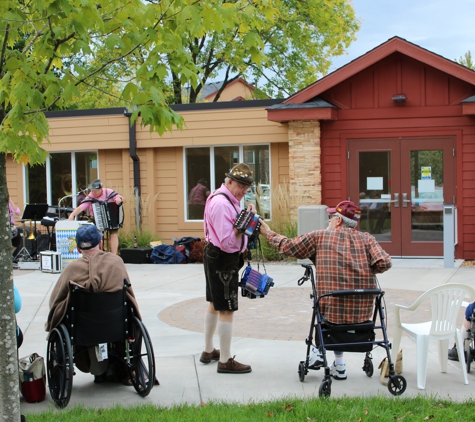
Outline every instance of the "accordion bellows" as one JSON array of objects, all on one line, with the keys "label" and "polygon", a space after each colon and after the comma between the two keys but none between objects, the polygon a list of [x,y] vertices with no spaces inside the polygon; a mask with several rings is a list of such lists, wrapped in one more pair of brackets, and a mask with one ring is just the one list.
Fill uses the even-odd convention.
[{"label": "accordion bellows", "polygon": [[240,284],[242,288],[246,289],[251,293],[256,296],[264,296],[268,294],[270,287],[274,286],[273,279],[266,274],[262,274],[257,271],[253,269],[248,265],[245,270],[242,276]]}]

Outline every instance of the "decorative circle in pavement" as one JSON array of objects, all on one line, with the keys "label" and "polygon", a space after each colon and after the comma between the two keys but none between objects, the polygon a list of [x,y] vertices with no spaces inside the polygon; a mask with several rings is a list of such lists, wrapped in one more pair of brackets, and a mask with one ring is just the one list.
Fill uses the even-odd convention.
[{"label": "decorative circle in pavement", "polygon": [[[303,341],[309,336],[313,301],[310,297],[311,290],[309,286],[300,288],[289,288],[271,289],[266,297],[258,299],[251,299],[244,297],[239,297],[239,309],[234,317],[233,332],[234,337],[250,338],[272,340]],[[204,317],[208,304],[203,297],[177,303],[162,310],[158,316],[160,320],[172,326],[182,329],[197,332],[203,332]],[[391,337],[393,318],[393,308],[394,304],[410,305],[421,295],[422,291],[388,289],[384,289],[385,308],[388,331],[388,336]],[[427,311],[419,316],[411,317],[411,322],[422,321],[427,317]]]}]

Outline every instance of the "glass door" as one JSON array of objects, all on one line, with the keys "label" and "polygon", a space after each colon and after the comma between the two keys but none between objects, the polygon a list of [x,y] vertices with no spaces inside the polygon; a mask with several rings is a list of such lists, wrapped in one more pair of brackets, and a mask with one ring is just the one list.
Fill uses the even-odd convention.
[{"label": "glass door", "polygon": [[372,234],[386,251],[392,255],[401,255],[401,210],[399,206],[400,179],[399,175],[400,163],[399,140],[385,139],[377,140],[366,140],[350,141],[349,146],[350,159],[349,164],[349,177],[350,199],[359,204],[362,211],[360,230]]},{"label": "glass door", "polygon": [[403,256],[443,256],[443,203],[455,203],[455,189],[454,140],[450,138],[439,138],[427,140],[403,139],[401,143],[401,195]]},{"label": "glass door", "polygon": [[353,140],[349,141],[349,187],[350,199],[358,203],[362,211],[360,230],[371,233],[389,254],[396,256],[443,256],[443,219],[442,212],[444,203],[454,203],[455,199],[454,159],[453,154],[454,138],[420,138]]}]

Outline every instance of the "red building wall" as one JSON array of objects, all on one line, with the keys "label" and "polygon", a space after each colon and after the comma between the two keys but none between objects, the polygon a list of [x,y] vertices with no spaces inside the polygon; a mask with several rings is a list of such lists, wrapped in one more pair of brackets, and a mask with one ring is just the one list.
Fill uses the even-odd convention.
[{"label": "red building wall", "polygon": [[[322,166],[322,203],[332,205],[348,196],[347,179],[352,176],[347,174],[347,139],[353,137],[376,138],[380,137],[421,136],[453,135],[456,140],[456,171],[457,175],[456,204],[458,208],[459,242],[456,252],[458,258],[475,259],[475,116],[463,115],[461,101],[475,94],[474,86],[423,63],[396,52],[382,60],[320,94],[323,99],[339,107],[336,120],[321,122]],[[397,94],[405,94],[408,100],[399,104],[391,99]]]}]

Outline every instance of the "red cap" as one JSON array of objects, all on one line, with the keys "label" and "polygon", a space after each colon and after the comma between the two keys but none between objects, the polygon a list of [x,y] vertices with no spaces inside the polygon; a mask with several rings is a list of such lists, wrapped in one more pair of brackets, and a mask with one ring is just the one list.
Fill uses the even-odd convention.
[{"label": "red cap", "polygon": [[327,213],[331,214],[338,213],[350,219],[355,221],[359,221],[361,214],[361,210],[356,204],[351,201],[342,201],[334,208],[326,208]]}]

